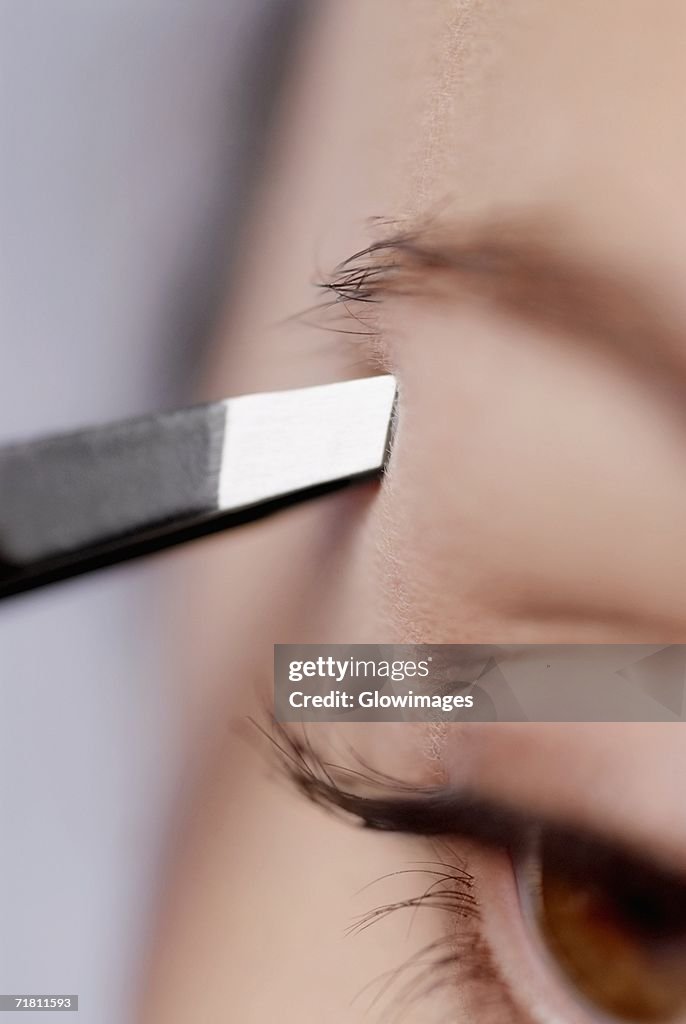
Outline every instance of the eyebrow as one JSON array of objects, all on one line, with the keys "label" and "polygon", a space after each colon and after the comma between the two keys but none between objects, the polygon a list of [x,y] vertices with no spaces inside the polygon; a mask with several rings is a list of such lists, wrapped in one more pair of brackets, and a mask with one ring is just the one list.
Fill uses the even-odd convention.
[{"label": "eyebrow", "polygon": [[562,333],[574,341],[620,358],[674,391],[677,378],[681,377],[680,393],[686,385],[686,350],[683,327],[666,314],[665,308],[644,281],[575,254],[559,233],[541,226],[540,219],[523,217],[505,222],[470,226],[435,221],[417,229],[394,233],[345,259],[319,286],[327,297],[323,306],[334,310],[341,307],[362,328],[351,333],[374,334],[378,319],[368,305],[394,295],[456,301],[478,297],[534,326]]}]

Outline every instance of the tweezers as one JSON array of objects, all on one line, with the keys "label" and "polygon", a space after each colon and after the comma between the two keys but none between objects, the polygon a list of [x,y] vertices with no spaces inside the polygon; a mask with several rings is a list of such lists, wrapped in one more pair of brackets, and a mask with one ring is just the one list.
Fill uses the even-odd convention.
[{"label": "tweezers", "polygon": [[243,525],[297,502],[310,500],[356,481],[381,475],[387,458],[397,387],[393,376],[385,375],[313,387],[239,396],[222,401],[0,447],[0,598],[209,534]]}]

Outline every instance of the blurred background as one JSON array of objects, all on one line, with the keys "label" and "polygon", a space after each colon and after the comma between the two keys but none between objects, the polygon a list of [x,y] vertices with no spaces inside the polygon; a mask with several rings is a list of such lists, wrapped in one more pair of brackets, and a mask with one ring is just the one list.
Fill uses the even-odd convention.
[{"label": "blurred background", "polygon": [[[2,347],[0,379],[0,442],[193,402],[195,383],[219,307],[230,292],[232,262],[240,256],[240,228],[260,166],[305,4],[294,0],[0,0],[0,312]],[[81,1024],[120,1024],[129,1019],[170,821],[171,797],[183,770],[184,720],[164,657],[163,615],[156,616],[167,570],[156,563],[128,566],[8,601],[0,610],[0,993],[79,993]],[[25,1024],[44,1015],[22,1013]]]}]

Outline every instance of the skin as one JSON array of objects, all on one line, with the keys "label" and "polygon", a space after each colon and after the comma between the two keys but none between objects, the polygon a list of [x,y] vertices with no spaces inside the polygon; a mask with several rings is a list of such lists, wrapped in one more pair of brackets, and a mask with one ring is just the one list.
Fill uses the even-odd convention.
[{"label": "skin", "polygon": [[[367,982],[395,967],[445,926],[420,915],[408,941],[405,922],[392,919],[353,940],[341,937],[353,914],[417,891],[417,880],[393,879],[380,891],[352,896],[373,879],[433,855],[422,840],[357,832],[322,814],[269,777],[262,752],[232,731],[269,683],[274,642],[686,642],[686,432],[677,406],[686,381],[685,220],[686,139],[683,124],[685,10],[677,0],[649,6],[647,0],[489,3],[425,0],[322,3],[304,39],[284,101],[231,302],[207,378],[206,397],[338,380],[390,366],[398,376],[402,395],[399,433],[388,480],[300,508],[231,536],[216,537],[177,555],[179,586],[170,614],[185,618],[179,674],[189,680],[189,788],[147,976],[142,1021],[336,1022],[367,1020],[368,999],[350,1003]],[[559,324],[533,323],[466,288],[452,297],[388,295],[381,306],[382,346],[285,320],[316,302],[311,283],[317,268],[326,270],[379,236],[373,215],[413,225],[428,214],[439,218],[449,236],[505,218],[607,276],[639,286],[669,326],[669,340],[646,338],[645,344],[669,348],[671,394],[620,344],[613,353]],[[559,807],[575,823],[602,821],[686,870],[686,826],[678,814],[686,762],[683,726],[485,726],[458,747],[456,733],[427,735],[409,726],[355,732],[354,743],[384,768],[429,781],[451,774],[529,807]],[[587,1020],[551,981],[504,909],[514,901],[502,857],[459,846],[477,880],[495,963],[485,982],[505,1019]],[[454,1020],[484,1020],[483,994],[456,987],[431,997],[431,1013],[447,1007]],[[407,1021],[431,1019],[424,1002],[407,1010]],[[516,935],[517,960],[501,936]]]}]

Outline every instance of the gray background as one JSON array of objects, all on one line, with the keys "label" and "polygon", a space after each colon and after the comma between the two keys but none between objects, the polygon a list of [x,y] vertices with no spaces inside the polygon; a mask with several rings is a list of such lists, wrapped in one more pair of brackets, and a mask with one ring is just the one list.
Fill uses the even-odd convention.
[{"label": "gray background", "polygon": [[[277,0],[0,0],[0,441],[168,407],[188,400],[232,254],[229,246],[245,206],[246,190],[264,151],[270,104],[296,3]],[[163,626],[154,613],[165,567],[133,565],[6,602],[0,613],[0,992],[79,992],[81,1024],[122,1024],[129,1019],[179,767],[178,740],[184,726],[166,688]],[[46,1021],[46,1014],[22,1013],[21,1021]]]}]

